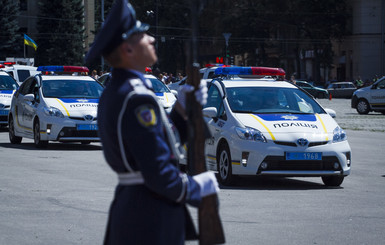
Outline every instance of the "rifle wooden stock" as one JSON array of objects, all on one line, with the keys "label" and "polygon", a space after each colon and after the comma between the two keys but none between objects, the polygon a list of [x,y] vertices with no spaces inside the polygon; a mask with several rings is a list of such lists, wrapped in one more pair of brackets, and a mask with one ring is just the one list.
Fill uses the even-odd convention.
[{"label": "rifle wooden stock", "polygon": [[[202,113],[202,107],[195,99],[195,95],[190,95],[187,97],[188,101],[188,132],[189,136],[188,145],[188,164],[189,172],[193,174],[198,174],[207,171],[204,152],[205,136],[206,135],[205,128],[205,124]],[[199,226],[199,239],[200,245],[219,244],[225,243],[225,238],[223,229],[219,214],[218,196],[215,194],[203,198],[198,212]],[[188,73],[188,78],[193,77],[190,81],[195,86],[199,86],[200,81],[198,68],[194,66],[191,73]]]},{"label": "rifle wooden stock", "polygon": [[[208,129],[203,119],[202,106],[197,102],[193,93],[190,93],[187,97],[188,132],[188,168],[190,173],[197,174],[207,171],[204,148]],[[225,238],[223,229],[219,214],[218,196],[215,194],[203,198],[198,212],[199,226],[199,245],[221,244],[225,243]],[[186,69],[188,78],[187,83],[198,89],[200,85],[200,77],[199,70],[200,66],[197,62],[198,46],[197,48],[198,14],[199,0],[190,0],[192,23],[192,40],[189,46],[188,44],[186,58],[187,56]]]}]

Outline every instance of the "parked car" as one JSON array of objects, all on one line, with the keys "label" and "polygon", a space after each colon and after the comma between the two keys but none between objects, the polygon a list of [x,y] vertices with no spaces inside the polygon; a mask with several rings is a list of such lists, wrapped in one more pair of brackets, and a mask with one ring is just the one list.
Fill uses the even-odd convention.
[{"label": "parked car", "polygon": [[359,114],[367,114],[372,111],[380,112],[385,115],[385,77],[383,77],[377,81],[377,82],[370,86],[364,87],[359,89],[354,92],[351,101],[351,107],[356,109]]},{"label": "parked car", "polygon": [[15,79],[18,84],[21,85],[25,79],[29,77],[40,73],[40,71],[37,71],[37,67],[23,65],[19,65],[13,64],[15,62],[10,62],[10,64],[8,65],[6,65],[2,68],[0,69],[6,72]]},{"label": "parked car", "polygon": [[[88,68],[84,67],[64,66],[40,66],[37,71],[49,72],[49,75],[37,74],[26,79],[12,97],[11,107],[8,118],[9,132],[9,139],[12,144],[20,144],[23,138],[28,138],[33,139],[36,147],[41,148],[47,147],[49,141],[70,142],[79,142],[86,144],[100,140],[98,135],[97,112],[99,98],[103,90],[103,86],[89,76],[74,76],[73,73],[82,72],[88,72]],[[59,73],[67,72],[72,74],[59,75]]]},{"label": "parked car", "polygon": [[309,93],[316,98],[328,98],[329,96],[329,92],[325,89],[316,87],[309,83],[305,81],[298,81],[297,79],[296,84],[296,85],[300,87]]},{"label": "parked car", "polygon": [[[347,140],[346,133],[328,113],[326,109],[322,108],[314,98],[291,83],[274,79],[274,76],[283,76],[285,72],[281,69],[277,68],[247,67],[231,67],[227,68],[219,68],[215,71],[219,78],[212,80],[209,86],[207,103],[203,110],[204,119],[207,123],[212,135],[205,143],[206,160],[209,170],[218,171],[219,180],[222,184],[230,185],[236,181],[238,175],[260,176],[321,177],[325,185],[332,186],[339,186],[350,173],[351,163],[351,150]],[[242,78],[248,71],[250,75],[263,74],[262,78]],[[243,74],[242,77],[235,74]]]},{"label": "parked car", "polygon": [[356,91],[357,90],[356,86],[351,82],[337,82],[330,84],[327,89],[330,95],[331,94],[333,98],[351,98],[355,90]]},{"label": "parked car", "polygon": [[8,114],[9,114],[12,97],[13,95],[19,87],[19,86],[15,80],[7,73],[3,71],[0,71],[0,127],[7,126],[8,124]]}]

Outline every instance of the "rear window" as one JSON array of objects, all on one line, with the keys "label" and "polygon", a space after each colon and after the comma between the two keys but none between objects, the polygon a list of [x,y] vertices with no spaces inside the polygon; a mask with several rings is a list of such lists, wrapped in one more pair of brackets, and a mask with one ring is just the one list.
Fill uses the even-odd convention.
[{"label": "rear window", "polygon": [[19,81],[19,82],[23,82],[24,80],[30,76],[30,71],[28,70],[17,70]]}]

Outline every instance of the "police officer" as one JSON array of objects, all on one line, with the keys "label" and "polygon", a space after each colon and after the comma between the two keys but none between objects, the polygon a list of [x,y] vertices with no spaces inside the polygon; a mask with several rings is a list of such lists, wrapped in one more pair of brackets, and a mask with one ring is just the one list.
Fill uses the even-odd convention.
[{"label": "police officer", "polygon": [[[119,182],[116,188],[114,199],[111,205],[105,237],[105,244],[168,244],[184,244],[185,239],[196,238],[194,226],[185,204],[198,207],[202,197],[218,192],[218,186],[215,176],[212,172],[207,172],[191,177],[179,171],[178,166],[178,159],[183,156],[181,147],[186,138],[186,120],[184,112],[186,93],[191,92],[193,87],[186,86],[180,91],[179,98],[169,116],[158,101],[151,89],[151,83],[144,78],[145,68],[154,64],[157,60],[154,45],[155,39],[146,33],[149,26],[136,20],[134,8],[125,0],[117,0],[112,7],[108,16],[86,57],[87,63],[102,55],[113,68],[111,82],[105,89],[100,99],[98,110],[98,118],[99,132],[106,161],[117,174]],[[203,104],[207,98],[207,86],[202,86],[195,94],[197,100]]]}]

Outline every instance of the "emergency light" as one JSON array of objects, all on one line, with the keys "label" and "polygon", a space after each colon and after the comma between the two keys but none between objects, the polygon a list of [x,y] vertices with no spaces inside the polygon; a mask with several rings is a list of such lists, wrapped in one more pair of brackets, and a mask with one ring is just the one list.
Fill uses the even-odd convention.
[{"label": "emergency light", "polygon": [[152,72],[152,69],[150,67],[146,67],[145,70],[145,72]]},{"label": "emergency light", "polygon": [[37,71],[48,72],[89,72],[89,70],[87,67],[75,66],[39,66],[37,69]]},{"label": "emergency light", "polygon": [[215,70],[215,74],[218,75],[250,75],[269,76],[285,76],[285,72],[282,68],[262,67],[220,67]]},{"label": "emergency light", "polygon": [[11,66],[16,64],[16,62],[3,62],[2,64],[4,65]]},{"label": "emergency light", "polygon": [[215,64],[206,64],[205,66],[206,68],[217,67],[229,67],[232,65],[217,64],[219,63]]}]

